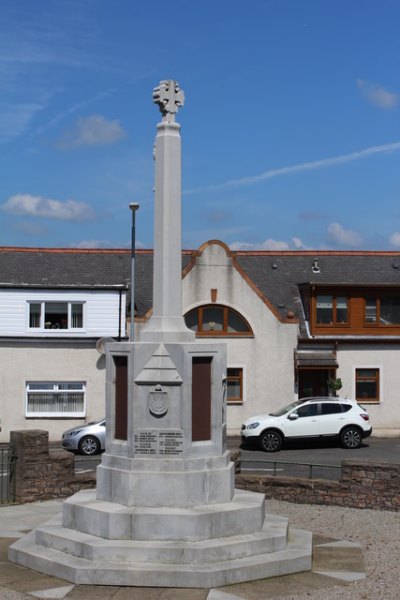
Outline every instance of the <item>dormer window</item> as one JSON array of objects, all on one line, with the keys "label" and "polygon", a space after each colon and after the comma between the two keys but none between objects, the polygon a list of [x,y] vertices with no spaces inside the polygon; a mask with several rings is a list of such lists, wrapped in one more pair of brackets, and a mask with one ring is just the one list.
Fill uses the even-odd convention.
[{"label": "dormer window", "polygon": [[352,286],[335,289],[330,286],[319,286],[312,289],[310,308],[311,335],[366,335],[381,336],[390,335],[400,336],[400,295],[399,286],[383,289],[377,286],[373,287]]},{"label": "dormer window", "polygon": [[331,325],[344,324],[348,322],[348,300],[346,296],[323,295],[317,295],[316,306],[316,317],[317,325]]},{"label": "dormer window", "polygon": [[382,296],[378,297],[369,297],[365,299],[365,323],[368,325],[377,325],[381,326],[396,325],[400,325],[400,297],[395,295],[389,296]]},{"label": "dormer window", "polygon": [[83,302],[29,302],[29,329],[46,330],[75,330],[83,328]]}]

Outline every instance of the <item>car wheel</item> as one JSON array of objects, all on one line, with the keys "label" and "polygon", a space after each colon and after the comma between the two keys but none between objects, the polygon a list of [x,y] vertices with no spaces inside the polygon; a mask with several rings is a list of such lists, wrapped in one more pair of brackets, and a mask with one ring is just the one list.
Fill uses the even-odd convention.
[{"label": "car wheel", "polygon": [[360,447],[362,442],[362,435],[360,431],[357,427],[348,427],[342,431],[341,436],[341,444],[343,448],[350,449],[355,449]]},{"label": "car wheel", "polygon": [[99,441],[96,437],[92,436],[85,436],[80,440],[79,445],[79,453],[86,455],[94,455],[100,453],[100,445]]},{"label": "car wheel", "polygon": [[282,446],[283,441],[283,437],[279,432],[275,431],[266,431],[260,435],[260,444],[263,451],[270,452],[276,452],[280,450]]}]

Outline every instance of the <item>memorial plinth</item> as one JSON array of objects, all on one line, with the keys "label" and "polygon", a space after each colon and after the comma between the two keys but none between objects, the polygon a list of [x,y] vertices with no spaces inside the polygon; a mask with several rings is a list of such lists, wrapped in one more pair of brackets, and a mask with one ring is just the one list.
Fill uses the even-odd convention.
[{"label": "memorial plinth", "polygon": [[82,584],[208,588],[255,579],[311,569],[311,533],[289,529],[287,519],[265,515],[265,495],[234,489],[234,467],[225,446],[226,430],[226,401],[225,397],[226,349],[224,344],[196,341],[194,332],[188,329],[182,316],[181,293],[181,162],[180,127],[175,121],[176,110],[183,105],[183,93],[175,81],[164,81],[154,90],[153,98],[162,113],[155,144],[155,196],[153,312],[138,341],[106,344],[106,450],[98,467],[96,490],[80,492],[64,502],[60,516],[21,539],[10,548],[10,560],[48,574]]}]

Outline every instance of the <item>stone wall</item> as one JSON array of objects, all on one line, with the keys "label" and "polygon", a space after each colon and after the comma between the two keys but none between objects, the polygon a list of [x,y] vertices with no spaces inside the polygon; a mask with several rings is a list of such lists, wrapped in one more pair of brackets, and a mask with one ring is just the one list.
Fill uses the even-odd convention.
[{"label": "stone wall", "polygon": [[74,470],[74,456],[63,449],[49,451],[49,435],[47,431],[39,430],[28,430],[26,431],[11,431],[10,436],[10,442],[14,445],[17,458],[16,465],[16,502],[20,503],[46,500],[67,497],[82,489],[87,489],[95,487],[95,472],[75,475]]},{"label": "stone wall", "polygon": [[261,492],[268,498],[297,503],[345,506],[349,507],[396,511],[400,511],[400,464],[383,463],[372,461],[361,462],[352,460],[344,460],[342,464],[342,477],[340,481],[327,480],[238,473],[236,477],[236,487],[242,489]]},{"label": "stone wall", "polygon": [[[338,481],[240,473],[240,451],[231,449],[231,460],[235,460],[236,487],[264,493],[266,497],[290,502],[353,507],[396,511],[400,511],[400,464],[348,460],[342,461],[342,479]],[[14,444],[17,456],[16,469],[16,502],[21,503],[67,497],[82,489],[93,489],[96,484],[95,472],[74,475],[74,455],[63,450],[49,450],[49,436],[46,430],[11,431],[10,442]]]}]

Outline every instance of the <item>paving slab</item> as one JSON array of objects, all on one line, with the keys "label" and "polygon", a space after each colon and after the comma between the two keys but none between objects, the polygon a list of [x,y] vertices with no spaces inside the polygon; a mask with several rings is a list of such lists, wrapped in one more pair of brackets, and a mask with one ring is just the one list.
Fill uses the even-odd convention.
[{"label": "paving slab", "polygon": [[[292,596],[294,592],[299,595],[310,594],[315,590],[326,590],[327,596],[332,586],[347,586],[366,577],[361,547],[357,544],[321,535],[315,535],[313,539],[313,571],[280,576],[210,589],[100,586],[92,585],[73,585],[65,580],[45,575],[24,567],[8,562],[8,547],[25,533],[49,520],[52,516],[60,512],[60,502],[59,501],[0,507],[0,600],[31,600],[38,597],[47,600],[212,600],[269,600],[274,597]],[[15,534],[12,536],[6,535],[11,531]]]}]

